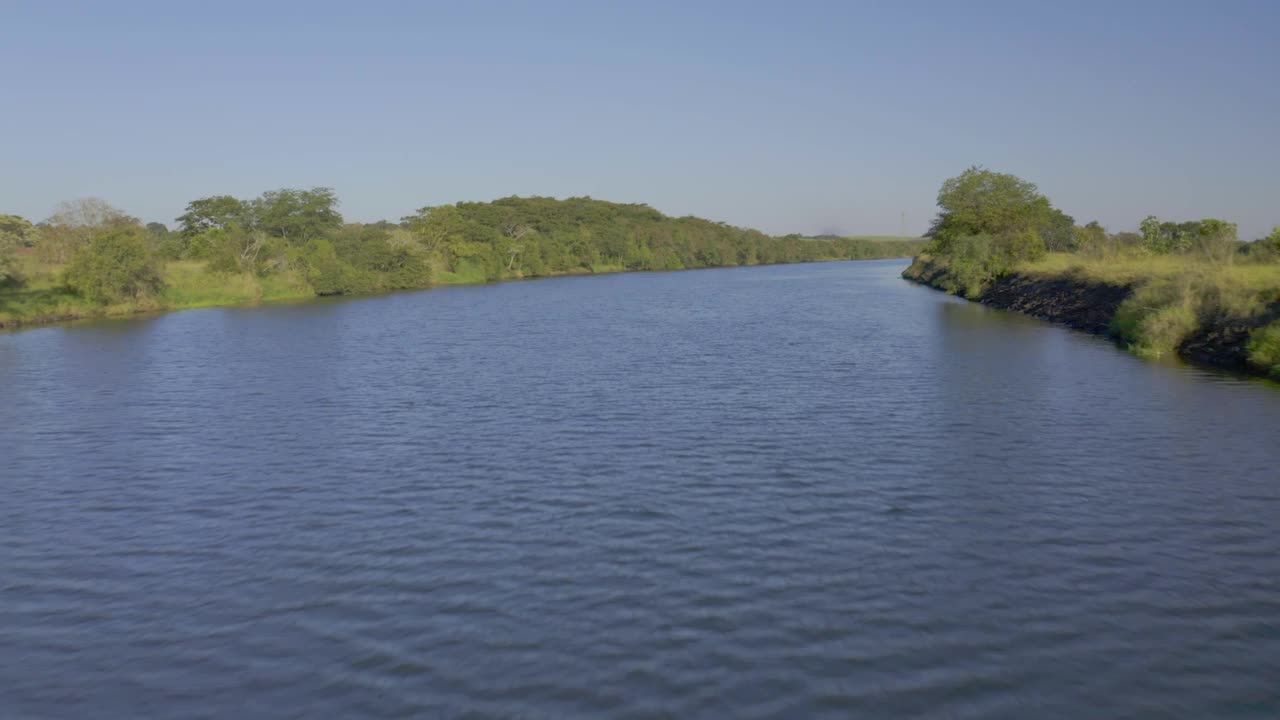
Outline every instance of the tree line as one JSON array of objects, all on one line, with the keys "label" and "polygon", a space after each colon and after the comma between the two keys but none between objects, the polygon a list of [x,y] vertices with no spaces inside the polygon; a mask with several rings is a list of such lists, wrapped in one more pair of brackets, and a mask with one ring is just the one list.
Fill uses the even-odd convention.
[{"label": "tree line", "polygon": [[97,198],[62,203],[48,219],[37,224],[13,215],[0,215],[0,284],[20,285],[23,279],[15,255],[24,252],[61,269],[66,289],[94,303],[107,304],[153,295],[163,287],[162,264],[167,261],[202,261],[210,272],[264,276],[291,273],[304,278],[319,296],[427,287],[439,280],[484,281],[596,271],[657,270],[912,256],[923,242],[847,238],[815,239],[792,235],[779,237],[694,217],[669,217],[644,204],[621,204],[586,198],[510,197],[488,202],[467,202],[422,208],[397,222],[347,223],[339,211],[339,199],[331,188],[271,190],[249,200],[221,194],[190,201],[175,226],[142,222]]},{"label": "tree line", "polygon": [[1240,241],[1236,224],[1213,218],[1184,222],[1169,222],[1150,215],[1140,223],[1140,232],[1110,232],[1095,221],[1079,226],[1072,217],[1055,208],[1034,184],[1018,177],[975,166],[944,182],[936,199],[939,211],[926,236],[931,239],[923,252],[946,261],[956,289],[969,289],[972,294],[989,281],[1011,271],[1017,263],[1038,260],[1049,252],[1076,253],[1094,258],[1123,255],[1132,256],[1180,255],[1210,262],[1272,262],[1280,260],[1280,226],[1267,237],[1251,242]]}]

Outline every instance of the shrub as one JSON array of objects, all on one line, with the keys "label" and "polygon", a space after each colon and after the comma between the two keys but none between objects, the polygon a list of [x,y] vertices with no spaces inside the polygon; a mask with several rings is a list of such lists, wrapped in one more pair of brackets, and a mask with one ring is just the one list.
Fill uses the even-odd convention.
[{"label": "shrub", "polygon": [[317,295],[337,295],[372,292],[382,289],[374,272],[352,266],[341,258],[329,240],[321,239],[309,242],[295,262],[303,269],[307,280]]},{"label": "shrub", "polygon": [[1119,307],[1112,323],[1112,331],[1130,345],[1131,350],[1141,356],[1155,358],[1174,350],[1197,329],[1199,324],[1196,303],[1189,283],[1185,278],[1172,281],[1153,281],[1141,287]]},{"label": "shrub", "polygon": [[1249,354],[1249,361],[1256,366],[1268,371],[1272,377],[1280,380],[1280,321],[1276,321],[1254,333],[1247,347]]},{"label": "shrub", "polygon": [[15,234],[0,230],[0,287],[17,282],[18,278],[18,271],[16,251],[18,239]]},{"label": "shrub", "polygon": [[86,245],[77,250],[65,274],[65,282],[70,289],[90,301],[101,304],[138,299],[156,294],[162,287],[161,277],[151,258],[143,229],[132,225],[119,225],[103,229]]},{"label": "shrub", "polygon": [[1275,227],[1268,237],[1259,241],[1260,244],[1266,247],[1269,251],[1275,255],[1280,255],[1280,227]]}]

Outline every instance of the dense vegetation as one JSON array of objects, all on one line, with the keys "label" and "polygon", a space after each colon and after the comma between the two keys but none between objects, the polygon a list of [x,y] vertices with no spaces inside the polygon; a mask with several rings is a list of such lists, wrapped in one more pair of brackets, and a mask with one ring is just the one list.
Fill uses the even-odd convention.
[{"label": "dense vegetation", "polygon": [[978,299],[992,282],[1011,274],[1064,278],[1080,283],[1108,284],[1133,290],[1114,316],[1111,331],[1137,354],[1154,357],[1182,348],[1191,338],[1215,332],[1243,336],[1251,367],[1280,377],[1280,227],[1255,242],[1239,241],[1236,224],[1217,219],[1170,223],[1151,216],[1140,222],[1140,232],[1111,233],[1094,221],[1082,226],[1052,206],[1034,185],[1013,176],[975,167],[944,183],[938,197],[939,214],[928,234],[931,240],[906,275],[919,278],[927,265],[934,282],[950,292]]},{"label": "dense vegetation", "polygon": [[513,198],[423,208],[398,222],[346,223],[338,210],[338,197],[328,188],[274,190],[248,200],[225,195],[194,199],[176,220],[176,231],[161,223],[145,224],[96,198],[62,203],[51,217],[39,224],[11,215],[0,215],[0,325],[149,310],[430,287],[440,283],[465,283],[568,274],[636,270],[660,270],[911,256],[924,242],[911,239],[778,237],[693,217],[671,218],[645,205],[612,203],[586,198]]}]

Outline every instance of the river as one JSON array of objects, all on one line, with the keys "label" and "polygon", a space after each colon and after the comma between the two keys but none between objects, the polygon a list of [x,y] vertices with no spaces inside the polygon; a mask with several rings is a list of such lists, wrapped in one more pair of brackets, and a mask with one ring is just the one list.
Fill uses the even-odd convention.
[{"label": "river", "polygon": [[554,279],[294,305],[200,311],[0,334],[0,715],[7,717],[603,717],[1274,718],[1280,715],[1280,390],[1263,382],[1133,358],[1105,340],[951,298],[898,278],[907,261],[874,261]]}]

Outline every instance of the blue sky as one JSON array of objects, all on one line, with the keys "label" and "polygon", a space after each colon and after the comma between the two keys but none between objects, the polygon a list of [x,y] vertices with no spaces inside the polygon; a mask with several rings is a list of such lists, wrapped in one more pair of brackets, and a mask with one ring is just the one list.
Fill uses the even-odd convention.
[{"label": "blue sky", "polygon": [[910,234],[926,229],[940,182],[975,163],[1025,177],[1081,223],[1096,218],[1114,230],[1133,228],[1147,213],[1175,219],[1215,216],[1239,222],[1243,238],[1255,238],[1280,221],[1280,2],[774,2],[217,2],[0,2],[0,210],[43,219],[60,199],[97,195],[147,220],[171,221],[192,198],[223,193],[249,197],[277,187],[333,186],[349,220],[395,219],[421,206],[512,195],[578,195],[651,205],[670,214],[694,214],[773,232],[899,233],[904,212]]}]

